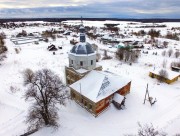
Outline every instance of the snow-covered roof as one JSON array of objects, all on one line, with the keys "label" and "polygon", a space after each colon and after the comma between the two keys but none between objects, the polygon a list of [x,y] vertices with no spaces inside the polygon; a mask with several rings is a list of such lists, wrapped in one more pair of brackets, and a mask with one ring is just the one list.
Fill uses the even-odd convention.
[{"label": "snow-covered roof", "polygon": [[128,84],[131,80],[127,78],[123,77],[107,71],[100,71],[92,70],[92,71],[85,76],[85,77],[80,80],[76,82],[71,85],[70,86],[70,87],[83,95],[94,102],[97,102],[107,97],[123,87]]},{"label": "snow-covered roof", "polygon": [[123,100],[124,98],[125,97],[117,93],[115,93],[113,99],[115,101],[119,103],[121,103]]},{"label": "snow-covered roof", "polygon": [[[164,69],[162,70],[165,70],[167,73],[167,77],[166,78],[170,80],[174,79],[176,77],[180,76],[180,73],[169,70]],[[154,69],[156,70],[150,70],[150,72],[155,74],[158,75],[159,75],[159,72],[163,69]]]},{"label": "snow-covered roof", "polygon": [[85,29],[84,26],[80,26],[80,29]]},{"label": "snow-covered roof", "polygon": [[64,34],[73,32],[68,30],[64,32]]},{"label": "snow-covered roof", "polygon": [[78,73],[82,74],[87,72],[88,70],[81,68],[75,71],[79,72]]},{"label": "snow-covered roof", "polygon": [[102,38],[102,39],[106,39],[111,40],[113,38],[108,35],[104,35]]},{"label": "snow-covered roof", "polygon": [[132,42],[135,41],[143,42],[143,39],[141,39],[133,37],[134,38],[129,38],[119,39],[121,42],[132,41]]},{"label": "snow-covered roof", "polygon": [[120,43],[114,46],[117,48],[124,47],[125,47],[125,44],[124,43]]}]

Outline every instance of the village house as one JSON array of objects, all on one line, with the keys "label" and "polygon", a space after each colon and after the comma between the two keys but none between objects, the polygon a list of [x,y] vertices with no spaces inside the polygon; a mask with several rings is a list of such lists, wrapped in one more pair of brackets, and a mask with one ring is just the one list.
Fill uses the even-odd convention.
[{"label": "village house", "polygon": [[180,67],[176,66],[171,66],[172,71],[180,72]]},{"label": "village house", "polygon": [[65,35],[69,35],[73,32],[71,31],[66,31],[62,34]]},{"label": "village house", "polygon": [[[107,71],[102,71],[102,66],[98,66],[96,63],[96,52],[93,47],[90,43],[86,42],[85,29],[83,25],[84,24],[81,24],[80,29],[80,42],[73,46],[68,55],[69,55],[69,66],[65,66],[65,73],[66,83],[70,88],[71,94],[71,98],[77,103],[88,111],[95,116],[97,116],[109,107],[109,106],[113,100],[118,103],[123,100],[118,100],[117,98],[121,98],[127,95],[130,91],[131,84],[131,80],[127,78],[123,77],[120,76]],[[114,98],[115,95],[117,99],[112,99]],[[122,97],[117,97],[117,95],[119,95]]]},{"label": "village house", "polygon": [[[83,78],[71,85],[70,84],[71,91],[71,95],[72,99],[76,101],[76,102],[87,110],[95,116],[97,116],[101,113],[108,108],[113,99],[114,95],[119,95],[124,96],[129,93],[131,84],[131,81],[128,79],[114,74],[106,71],[99,71],[93,70],[90,72]],[[114,100],[118,102],[117,98],[116,100],[115,98]]]},{"label": "village house", "polygon": [[169,70],[165,70],[167,75],[164,77],[163,78],[160,74],[161,69],[154,69],[156,70],[152,70],[149,72],[149,76],[153,78],[160,79],[161,78],[163,82],[167,82],[165,83],[170,84],[178,80],[178,78],[180,75],[180,73]]}]

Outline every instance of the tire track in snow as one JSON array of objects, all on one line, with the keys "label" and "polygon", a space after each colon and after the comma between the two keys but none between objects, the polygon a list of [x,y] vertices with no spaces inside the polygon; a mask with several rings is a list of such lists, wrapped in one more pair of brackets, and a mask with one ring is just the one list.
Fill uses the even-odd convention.
[{"label": "tire track in snow", "polygon": [[[20,130],[16,128],[22,128],[22,127],[24,120],[24,113],[26,112],[22,111],[20,113],[13,118],[10,119],[6,122],[0,125],[0,135],[5,136],[10,134],[8,133],[12,133],[15,132],[16,129],[17,131]],[[18,134],[14,134],[12,135],[16,135]],[[21,133],[23,131],[22,129]]]},{"label": "tire track in snow", "polygon": [[[157,120],[154,121],[154,124],[159,124],[159,126],[162,126],[162,124],[166,124],[161,128],[165,130],[166,128],[172,124],[175,120],[180,119],[180,96],[176,96],[174,100],[167,106],[168,107],[164,109],[155,116],[157,116]],[[179,103],[179,105],[176,104]]]}]

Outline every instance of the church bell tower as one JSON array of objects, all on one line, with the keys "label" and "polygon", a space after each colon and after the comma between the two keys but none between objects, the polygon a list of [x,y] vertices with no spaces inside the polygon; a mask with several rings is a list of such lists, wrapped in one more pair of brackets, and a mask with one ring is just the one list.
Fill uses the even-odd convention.
[{"label": "church bell tower", "polygon": [[80,36],[79,43],[78,43],[72,47],[72,48],[68,54],[69,60],[69,67],[68,65],[65,69],[66,80],[66,84],[69,85],[77,81],[82,78],[89,72],[92,70],[102,70],[102,67],[100,66],[96,66],[96,53],[93,47],[90,43],[86,42],[85,27],[84,27],[82,19],[81,18],[81,22],[79,30]]},{"label": "church bell tower", "polygon": [[82,18],[81,16],[81,20],[80,31],[80,42],[85,43],[86,42],[85,29],[84,25],[83,24]]}]

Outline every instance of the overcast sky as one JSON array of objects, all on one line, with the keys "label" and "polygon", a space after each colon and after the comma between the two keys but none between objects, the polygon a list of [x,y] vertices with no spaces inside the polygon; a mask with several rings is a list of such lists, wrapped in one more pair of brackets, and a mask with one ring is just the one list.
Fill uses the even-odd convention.
[{"label": "overcast sky", "polygon": [[15,18],[20,17],[25,18],[32,17],[36,18],[41,17],[78,17],[82,16],[85,17],[118,18],[180,18],[180,0],[0,0],[0,18]]}]

